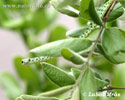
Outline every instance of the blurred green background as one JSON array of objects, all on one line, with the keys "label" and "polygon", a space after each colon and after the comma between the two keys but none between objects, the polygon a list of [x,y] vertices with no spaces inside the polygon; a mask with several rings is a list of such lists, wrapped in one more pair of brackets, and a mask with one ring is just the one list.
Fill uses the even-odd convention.
[{"label": "blurred green background", "polygon": [[[87,22],[81,19],[73,18],[59,13],[55,10],[54,10],[52,6],[48,4],[48,0],[0,0],[0,35],[1,33],[0,40],[0,56],[1,54],[0,63],[0,100],[13,100],[17,97],[24,93],[29,94],[35,95],[43,92],[57,88],[59,87],[57,86],[49,80],[47,78],[44,74],[41,69],[41,67],[39,64],[35,64],[25,67],[21,64],[21,60],[24,58],[29,57],[33,57],[36,55],[32,55],[28,54],[28,50],[44,44],[50,42],[66,38],[65,34],[67,30],[71,30],[82,26],[85,26]],[[125,72],[125,64],[118,65],[114,65],[109,62],[103,57],[102,56],[100,57],[93,57],[93,58],[91,63],[95,70],[96,70],[100,73],[102,73],[104,78],[108,78],[111,80],[111,84],[114,86],[121,87],[125,87],[125,78],[124,80],[125,75],[124,70]],[[58,58],[60,59],[54,59],[47,62],[57,66],[58,66],[70,72],[70,68],[75,65],[72,64],[62,58]],[[117,92],[121,93],[121,97],[115,98],[112,97],[108,98],[98,98],[98,100],[124,100],[125,96],[125,91],[120,90],[122,91],[117,91]],[[122,18],[117,21],[117,25],[124,30],[125,22]],[[33,5],[32,8],[28,6]]]}]

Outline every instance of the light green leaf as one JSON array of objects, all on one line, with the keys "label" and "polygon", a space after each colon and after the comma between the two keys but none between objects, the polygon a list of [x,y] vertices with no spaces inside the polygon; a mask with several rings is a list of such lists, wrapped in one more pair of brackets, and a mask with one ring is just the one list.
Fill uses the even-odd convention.
[{"label": "light green leaf", "polygon": [[15,99],[18,100],[60,100],[60,99],[53,97],[48,97],[36,96],[27,95],[23,95]]},{"label": "light green leaf", "polygon": [[91,17],[95,23],[101,26],[103,25],[102,21],[97,12],[95,8],[94,0],[91,0],[89,6],[89,13]]},{"label": "light green leaf", "polygon": [[95,76],[94,78],[94,73],[90,70],[92,69],[87,69],[82,77],[79,87],[80,95],[80,100],[96,100],[96,97],[90,96],[89,97],[89,93],[94,93],[95,94],[97,90]]},{"label": "light green leaf", "polygon": [[[99,74],[95,72],[94,74],[95,78],[94,76],[96,82],[97,90],[98,90],[103,87],[108,85],[110,83],[102,79],[100,75]],[[81,72],[80,70],[72,68],[71,70],[72,72],[75,77],[76,80],[79,76]]]},{"label": "light green leaf", "polygon": [[[124,78],[125,74],[125,64],[122,64],[114,68],[113,72],[112,76],[113,75],[112,85],[116,87],[125,87],[125,82]],[[124,93],[124,90],[115,90],[119,93]]]},{"label": "light green leaf", "polygon": [[72,67],[71,71],[73,74],[76,80],[78,78],[81,72],[80,70],[73,68]]},{"label": "light green leaf", "polygon": [[81,0],[80,11],[81,16],[86,19],[90,20],[91,18],[91,16],[89,14],[89,9],[90,1],[92,0]]},{"label": "light green leaf", "polygon": [[103,51],[107,57],[109,59],[110,59],[111,62],[116,64],[123,63],[125,62],[125,32],[116,28],[109,28],[105,30],[102,38],[102,46],[104,50]]},{"label": "light green leaf", "polygon": [[80,100],[79,97],[79,88],[77,86],[76,89],[74,91],[72,95],[72,99],[70,100]]},{"label": "light green leaf", "polygon": [[0,84],[8,97],[10,100],[13,100],[17,97],[23,93],[23,92],[20,86],[19,87],[19,83],[17,81],[11,74],[7,73],[3,73],[1,74],[0,75]]},{"label": "light green leaf", "polygon": [[96,81],[97,90],[98,90],[103,87],[109,85],[109,82],[105,81],[95,77]]},{"label": "light green leaf", "polygon": [[112,21],[118,18],[124,14],[124,10],[122,6],[120,5],[114,9],[110,14],[108,18],[108,22],[111,21]]},{"label": "light green leaf", "polygon": [[78,17],[79,16],[78,11],[70,6],[68,5],[72,5],[75,4],[76,0],[51,0],[51,2],[50,2],[56,10],[60,12],[69,16],[76,17]]},{"label": "light green leaf", "polygon": [[84,50],[88,48],[92,45],[92,42],[90,40],[75,38],[71,38],[69,39],[65,39],[49,43],[44,45],[31,50],[30,52],[36,54],[40,56],[48,56],[57,57],[61,56],[61,52],[62,48],[68,48],[76,52],[79,52]]},{"label": "light green leaf", "polygon": [[82,28],[71,30],[66,33],[66,36],[73,37],[78,37],[84,33],[84,30],[85,32],[88,28],[85,27],[84,29],[82,26]]},{"label": "light green leaf", "polygon": [[49,79],[55,83],[56,84],[60,86],[62,86],[71,85],[75,83],[75,79],[74,81],[73,77],[63,70],[53,65],[46,63],[42,63],[42,66],[43,70]]},{"label": "light green leaf", "polygon": [[64,26],[60,25],[59,25],[55,27],[51,30],[49,37],[49,40],[50,42],[63,39],[66,38],[65,34],[67,30]]},{"label": "light green leaf", "polygon": [[72,89],[73,86],[71,85],[69,86],[62,87],[54,90],[53,90],[46,92],[40,94],[39,96],[45,96],[50,97],[59,95],[71,89]]},{"label": "light green leaf", "polygon": [[77,53],[69,49],[65,48],[63,48],[61,52],[62,56],[66,59],[70,61],[75,64],[82,64],[87,60],[81,56]]}]

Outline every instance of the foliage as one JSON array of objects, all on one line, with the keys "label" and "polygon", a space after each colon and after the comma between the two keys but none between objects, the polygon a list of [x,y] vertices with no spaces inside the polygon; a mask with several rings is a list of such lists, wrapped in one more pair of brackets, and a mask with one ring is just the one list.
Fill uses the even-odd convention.
[{"label": "foliage", "polygon": [[[24,8],[26,9],[13,8],[11,9],[2,7],[3,4],[14,4],[18,7],[18,4],[26,5],[39,3],[35,1],[31,2],[26,0],[17,2],[12,0],[8,0],[5,2],[2,0],[0,2],[0,27],[15,31],[22,37],[27,48],[30,52],[29,57],[46,56],[54,58],[45,62],[41,62],[37,64],[33,64],[25,66],[21,64],[21,60],[25,57],[19,56],[15,57],[13,61],[14,63],[14,67],[20,79],[25,85],[25,89],[23,90],[14,76],[7,72],[0,75],[0,83],[4,90],[10,100],[62,100],[112,100],[113,97],[103,97],[89,96],[89,93],[104,93],[105,89],[107,89],[105,94],[110,93],[114,93],[113,89],[110,90],[109,86],[114,86],[125,87],[124,73],[125,61],[125,31],[119,28],[119,24],[117,22],[124,13],[124,1],[119,1],[112,10],[110,13],[111,6],[116,0],[106,0],[110,2],[104,6],[102,0],[100,1],[102,5],[99,5],[93,0],[45,0],[40,2],[43,8]],[[67,31],[67,27],[60,25],[55,25],[54,22],[56,19],[58,13],[54,10],[57,10],[58,12],[77,19],[80,24],[80,28]],[[41,33],[42,34],[44,30],[47,30],[47,42],[41,41],[38,39]],[[119,91],[116,90],[115,93],[117,92],[121,93],[121,97],[115,97],[113,100],[123,100],[125,92],[123,90]],[[63,62],[63,65],[59,64],[59,57],[63,57],[67,62]],[[50,3],[54,8],[46,8]],[[13,14],[19,14],[18,18],[14,18]],[[83,38],[80,38],[81,35],[87,35]],[[84,25],[89,21],[89,25]],[[66,36],[70,37],[72,38],[66,38]],[[68,63],[72,61],[72,64]],[[108,16],[108,19],[105,18]]]}]

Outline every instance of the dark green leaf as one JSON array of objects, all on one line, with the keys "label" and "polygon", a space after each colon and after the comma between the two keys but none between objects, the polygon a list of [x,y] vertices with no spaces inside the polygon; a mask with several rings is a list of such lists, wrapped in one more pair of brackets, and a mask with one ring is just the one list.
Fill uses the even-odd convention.
[{"label": "dark green leaf", "polygon": [[95,8],[94,1],[95,0],[91,0],[90,2],[89,9],[89,13],[91,17],[95,23],[101,26],[103,25],[102,21],[97,12]]},{"label": "dark green leaf", "polygon": [[2,73],[0,76],[0,83],[3,89],[10,100],[13,100],[17,97],[23,93],[23,92],[20,86],[19,87],[19,83],[17,81],[11,74],[7,73]]},{"label": "dark green leaf", "polygon": [[73,77],[63,70],[53,65],[46,63],[42,63],[42,66],[43,70],[50,80],[54,82],[56,84],[60,86],[62,86],[71,85],[75,83],[75,79],[74,81]]},{"label": "dark green leaf", "polygon": [[124,8],[125,8],[125,1],[121,0],[119,0],[119,1]]},{"label": "dark green leaf", "polygon": [[112,21],[118,18],[122,15],[123,15],[124,11],[123,7],[121,6],[119,7],[118,7],[111,12],[108,18],[108,21]]},{"label": "dark green leaf", "polygon": [[[88,48],[92,45],[92,42],[90,40],[82,39],[75,38],[71,38],[69,39],[65,39],[49,43],[39,47],[31,50],[30,52],[36,54],[40,56],[49,56],[56,57],[61,56],[61,52],[62,48],[68,48],[76,52],[79,52]],[[73,42],[73,46],[72,44]]]},{"label": "dark green leaf", "polygon": [[125,44],[124,46],[125,42],[125,38],[123,34],[125,34],[125,32],[123,31],[118,30],[120,29],[114,28],[110,28],[106,29],[103,35],[102,40],[102,47],[105,49],[103,50],[108,59],[109,59],[114,63],[118,64],[120,63],[124,63],[125,61]]}]

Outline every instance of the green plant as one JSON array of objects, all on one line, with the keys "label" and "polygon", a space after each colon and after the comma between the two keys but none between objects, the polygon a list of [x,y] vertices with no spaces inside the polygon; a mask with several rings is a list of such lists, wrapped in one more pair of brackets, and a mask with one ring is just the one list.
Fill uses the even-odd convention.
[{"label": "green plant", "polygon": [[[66,32],[66,29],[62,27],[57,27],[51,32],[50,39],[48,39],[50,43],[45,44],[39,47],[36,47],[36,42],[34,42],[34,35],[28,36],[25,33],[24,28],[21,30],[23,38],[28,46],[30,50],[30,56],[33,58],[24,59],[20,57],[15,58],[15,66],[18,73],[22,80],[26,81],[27,85],[27,90],[26,94],[36,94],[39,96],[23,95],[17,98],[17,100],[57,100],[61,99],[68,100],[94,100],[111,99],[113,98],[90,96],[90,94],[103,93],[103,91],[107,91],[107,95],[109,93],[113,94],[110,96],[115,96],[114,89],[122,90],[120,93],[125,93],[123,90],[125,85],[125,81],[118,79],[124,76],[124,72],[122,73],[124,67],[120,69],[117,68],[117,64],[125,63],[125,31],[119,28],[117,22],[118,18],[124,14],[124,2],[115,0],[106,0],[104,5],[100,7],[96,7],[93,0],[77,0],[79,1],[73,0],[50,0],[50,2],[56,10],[66,15],[79,18],[80,23],[85,24],[91,20],[93,21],[88,26]],[[62,56],[67,60],[73,63],[75,65],[70,65],[71,67],[70,69],[65,66],[67,70],[61,69],[63,68],[56,67],[58,58]],[[60,32],[61,29],[63,33],[61,33],[73,38],[64,39],[65,37],[64,35],[60,35],[63,37],[56,38],[54,37],[58,36],[58,31]],[[42,77],[40,72],[41,68],[46,78],[46,76],[55,84],[53,84],[48,80],[44,83],[44,77]],[[102,78],[102,76],[109,77],[106,73],[114,75],[115,79],[112,80],[112,82],[108,79]],[[53,90],[48,92],[48,86],[53,86]],[[37,27],[35,32],[38,34],[41,28]],[[22,64],[27,65],[26,67],[20,64],[22,59]],[[39,63],[41,64],[29,65],[33,63]],[[121,95],[118,100],[123,100]],[[45,88],[44,88],[39,84],[44,84]],[[117,70],[119,70],[119,73],[123,74],[117,74]],[[119,87],[113,87],[112,85],[115,85]],[[119,80],[121,83],[116,84]],[[70,71],[69,74],[66,70]],[[117,97],[114,99],[117,100]],[[125,66],[125,65],[121,65],[121,66]],[[44,61],[49,60],[46,62]],[[100,76],[99,71],[101,74]]]}]

